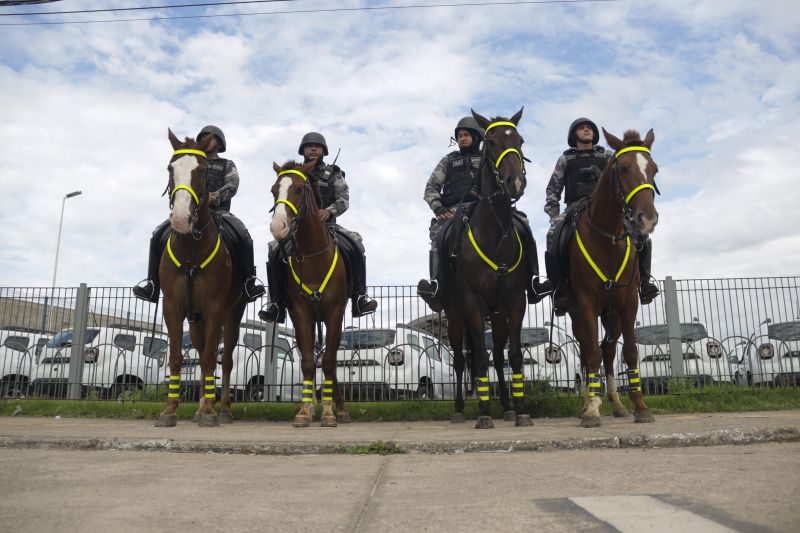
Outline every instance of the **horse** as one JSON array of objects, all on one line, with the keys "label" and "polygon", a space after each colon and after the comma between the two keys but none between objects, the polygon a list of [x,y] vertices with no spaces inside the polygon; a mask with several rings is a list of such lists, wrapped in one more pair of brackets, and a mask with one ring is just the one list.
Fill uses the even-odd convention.
[{"label": "horse", "polygon": [[[628,368],[628,394],[635,406],[634,417],[636,423],[654,422],[653,416],[644,401],[639,377],[638,360],[634,329],[639,300],[638,289],[640,282],[635,242],[651,233],[659,220],[655,206],[655,195],[658,191],[654,179],[658,169],[649,152],[655,135],[651,128],[642,141],[638,132],[631,130],[625,132],[622,140],[602,129],[608,145],[615,150],[614,158],[609,160],[585,209],[577,218],[575,236],[568,248],[570,280],[566,293],[569,299],[573,333],[579,344],[581,364],[587,374],[583,408],[581,414],[580,427],[596,427],[601,425],[599,410],[602,400],[598,394],[601,387],[600,365],[604,365],[609,399],[612,403],[614,417],[630,416],[620,400],[614,377],[614,361],[617,341],[621,333],[623,337],[622,353]],[[598,343],[598,316],[606,332],[602,343]]]},{"label": "horse", "polygon": [[[207,135],[199,142],[187,137],[183,143],[168,129],[168,137],[174,150],[168,166],[169,171],[170,219],[172,230],[161,259],[159,271],[163,296],[163,312],[169,335],[169,361],[170,373],[166,406],[155,425],[159,427],[171,427],[177,424],[176,411],[180,402],[180,388],[182,353],[183,321],[189,319],[191,339],[199,354],[202,377],[199,406],[193,420],[201,426],[215,426],[233,421],[230,411],[230,377],[233,364],[232,352],[238,341],[240,324],[247,302],[242,293],[242,280],[236,278],[230,253],[221,238],[217,224],[210,215],[206,176],[207,163],[206,153],[215,149],[217,140],[215,135]],[[218,418],[215,408],[215,374],[221,329],[225,331],[222,358],[222,380],[221,411]]]},{"label": "horse", "polygon": [[[500,399],[507,420],[515,420],[515,426],[533,426],[529,415],[524,412],[521,337],[522,324],[526,308],[526,272],[522,242],[512,223],[514,203],[523,195],[526,184],[522,139],[516,128],[523,113],[521,109],[509,119],[498,117],[489,120],[472,110],[472,114],[485,133],[476,192],[477,201],[456,244],[458,251],[454,273],[451,269],[446,273],[453,282],[445,297],[444,308],[448,321],[448,336],[453,351],[457,382],[453,423],[464,423],[463,373],[468,362],[476,385],[480,413],[475,429],[488,429],[494,427],[489,411],[488,355],[485,343],[485,316],[490,315],[493,344],[493,362],[497,374]],[[513,411],[510,404],[503,370],[504,350],[507,340],[509,344],[508,356],[512,371]],[[466,330],[469,362],[462,353]],[[462,214],[457,212],[454,224],[459,224]]]},{"label": "horse", "polygon": [[[288,311],[294,327],[298,347],[301,353],[301,365],[303,376],[303,391],[300,405],[293,421],[294,427],[308,427],[315,413],[314,379],[316,368],[314,345],[314,326],[325,325],[325,347],[321,362],[323,377],[321,427],[336,427],[337,423],[349,423],[351,419],[345,407],[344,398],[336,378],[336,356],[341,338],[343,318],[348,298],[347,280],[344,262],[334,239],[319,217],[320,194],[318,182],[310,173],[315,165],[314,161],[303,164],[290,161],[281,166],[272,164],[278,178],[271,189],[275,202],[269,231],[281,246],[287,246],[288,265],[293,279],[289,280]],[[334,398],[336,406],[336,416],[332,410]]]}]

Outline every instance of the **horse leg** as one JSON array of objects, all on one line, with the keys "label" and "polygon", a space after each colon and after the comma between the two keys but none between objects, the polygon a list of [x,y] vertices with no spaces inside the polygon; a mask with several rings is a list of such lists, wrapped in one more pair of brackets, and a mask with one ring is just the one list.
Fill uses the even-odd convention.
[{"label": "horse leg", "polygon": [[169,363],[170,373],[168,380],[167,402],[164,410],[160,413],[159,418],[155,423],[155,427],[173,427],[177,425],[177,417],[176,412],[180,402],[180,391],[181,369],[182,360],[183,314],[166,297],[164,303],[164,315],[168,330],[169,340]]},{"label": "horse leg", "polygon": [[477,302],[465,302],[465,308],[472,310],[467,319],[467,330],[472,342],[474,373],[477,379],[477,385],[476,389],[478,398],[479,416],[475,426],[476,429],[490,429],[494,428],[490,412],[490,402],[488,376],[488,354],[485,346],[484,319]]},{"label": "horse leg", "polygon": [[521,292],[517,295],[508,323],[509,337],[509,360],[512,370],[512,392],[515,416],[515,427],[529,427],[534,425],[524,406],[524,390],[523,357],[521,346],[521,332],[525,309],[525,294]]},{"label": "horse leg", "polygon": [[[325,352],[322,361],[323,378],[322,393],[322,403],[323,409],[321,420],[321,427],[337,427],[337,417],[333,412],[334,388],[338,388],[336,384],[336,355],[341,339],[341,328],[343,309],[341,314],[332,312],[333,316],[328,316],[325,322],[326,332]],[[349,419],[349,415],[345,409],[344,400],[340,394],[337,404],[337,412],[341,413],[343,418]]]},{"label": "horse leg", "polygon": [[315,402],[314,380],[316,369],[314,353],[313,332],[313,321],[310,315],[311,311],[307,309],[309,304],[302,302],[295,302],[292,306],[291,318],[295,328],[298,347],[301,353],[301,366],[303,377],[303,387],[302,400],[293,422],[293,427],[308,427],[313,419],[316,407]]},{"label": "horse leg", "polygon": [[233,365],[233,360],[232,353],[238,341],[240,329],[241,318],[244,312],[247,303],[243,300],[237,304],[226,315],[223,329],[224,337],[224,346],[222,362],[221,411],[220,410],[219,421],[224,424],[232,423],[234,420],[231,413],[231,373]]},{"label": "horse leg", "polygon": [[625,406],[621,403],[615,380],[614,367],[615,354],[617,341],[621,333],[621,325],[618,314],[613,319],[613,323],[608,324],[607,321],[603,321],[604,327],[611,327],[606,330],[604,339],[601,344],[601,348],[607,386],[608,399],[612,404],[613,417],[627,417],[629,414]]},{"label": "horse leg", "polygon": [[516,412],[511,409],[508,392],[505,380],[504,364],[505,356],[504,350],[508,337],[508,316],[504,314],[494,313],[491,320],[493,345],[492,355],[493,365],[495,369],[498,382],[498,394],[504,413],[503,417],[504,421],[514,421],[516,417]]},{"label": "horse leg", "polygon": [[[206,341],[203,323],[190,323],[189,326],[190,338],[197,354],[201,359],[205,348]],[[205,402],[203,385],[202,368],[199,379],[198,406],[192,420],[194,423],[198,423],[202,415]]]},{"label": "horse leg", "polygon": [[463,413],[465,403],[464,400],[464,384],[463,380],[465,365],[465,358],[463,352],[463,337],[464,333],[462,317],[455,313],[448,312],[448,336],[453,353],[453,363],[456,376],[456,394],[454,415],[451,419],[451,423],[464,423],[465,419]]},{"label": "horse leg", "polygon": [[217,362],[217,352],[220,339],[223,309],[221,305],[218,309],[206,310],[203,320],[205,327],[205,345],[200,358],[200,363],[202,371],[202,387],[201,391],[202,401],[198,412],[199,416],[198,424],[202,427],[213,427],[219,425],[219,419],[215,410],[216,398],[216,388],[215,377]]},{"label": "horse leg", "polygon": [[602,353],[597,338],[597,315],[588,301],[578,301],[574,307],[577,311],[570,311],[573,324],[573,332],[579,343],[582,361],[586,364],[587,377],[586,382],[584,409],[582,413],[580,426],[585,428],[598,427],[602,424],[599,410],[603,400],[598,393],[601,386],[602,377],[598,374],[602,359]]},{"label": "horse leg", "polygon": [[655,422],[653,415],[643,400],[643,396],[639,374],[638,363],[638,351],[635,342],[635,334],[634,330],[635,320],[636,306],[633,306],[633,310],[629,313],[633,316],[623,316],[622,321],[623,325],[622,329],[623,343],[622,353],[626,363],[629,385],[629,396],[634,405],[634,423],[650,423]]}]

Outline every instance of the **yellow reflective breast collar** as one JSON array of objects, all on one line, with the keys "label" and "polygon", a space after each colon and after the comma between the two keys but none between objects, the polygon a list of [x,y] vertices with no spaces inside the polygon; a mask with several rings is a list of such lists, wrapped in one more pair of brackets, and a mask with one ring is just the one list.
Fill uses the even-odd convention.
[{"label": "yellow reflective breast collar", "polygon": [[[332,263],[324,279],[317,292],[321,295],[326,287],[329,280],[335,268],[338,257],[338,246],[334,248],[335,251]],[[312,295],[314,292],[306,285],[302,281],[294,269],[291,256],[289,258],[289,263],[290,269],[295,280],[307,294]]]},{"label": "yellow reflective breast collar", "polygon": [[[604,283],[608,283],[610,280],[599,268],[593,260],[586,249],[581,239],[578,231],[575,232],[576,238],[579,247],[583,255],[592,268]],[[627,246],[625,256],[621,265],[614,279],[615,284],[619,280],[629,260],[631,247],[630,237],[626,235],[626,240]]]},{"label": "yellow reflective breast collar", "polygon": [[[217,241],[214,249],[208,257],[200,266],[201,269],[205,268],[211,261],[215,256],[219,250],[221,241],[218,233]],[[177,258],[171,248],[171,235],[169,235],[167,243],[167,250],[170,257],[174,264],[179,268],[183,265]]]},{"label": "yellow reflective breast collar", "polygon": [[[470,226],[468,224],[468,237],[478,255],[495,271],[499,270],[499,266],[485,255],[478,245],[475,239]],[[508,271],[509,273],[514,271],[520,263],[523,256],[523,249],[521,240],[515,228],[514,230],[520,247],[519,255],[515,263]]]}]

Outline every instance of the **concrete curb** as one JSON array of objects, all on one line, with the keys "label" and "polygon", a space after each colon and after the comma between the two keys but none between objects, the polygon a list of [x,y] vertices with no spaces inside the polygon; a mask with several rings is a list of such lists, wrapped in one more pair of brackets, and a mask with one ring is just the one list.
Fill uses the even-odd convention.
[{"label": "concrete curb", "polygon": [[[744,445],[771,442],[800,442],[800,428],[787,427],[765,429],[727,430],[663,434],[653,433],[614,437],[479,441],[473,440],[449,441],[391,441],[383,442],[349,441],[326,444],[303,442],[278,443],[274,442],[255,443],[251,442],[162,439],[102,438],[0,437],[0,448],[62,449],[83,450],[144,451],[183,453],[208,453],[254,455],[290,455],[368,453],[414,453],[435,454],[536,452],[573,450],[700,447],[724,445]],[[375,451],[362,449],[375,444],[381,444]]]}]

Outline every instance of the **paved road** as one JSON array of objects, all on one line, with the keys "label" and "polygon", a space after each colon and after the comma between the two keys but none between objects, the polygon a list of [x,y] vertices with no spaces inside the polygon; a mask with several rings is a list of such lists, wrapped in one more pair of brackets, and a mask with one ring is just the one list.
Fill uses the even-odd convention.
[{"label": "paved road", "polygon": [[[800,516],[797,499],[800,488],[800,411],[725,415],[673,415],[646,426],[608,419],[601,431],[575,429],[577,419],[537,420],[534,428],[514,428],[499,422],[495,433],[441,423],[355,424],[334,429],[293,429],[287,424],[241,423],[219,428],[198,428],[186,422],[173,429],[155,431],[151,421],[115,421],[0,418],[0,531],[170,531],[196,528],[206,531],[485,531],[798,531]],[[394,455],[346,455],[322,446],[323,442],[338,442],[339,450],[381,440],[409,453]],[[708,446],[726,435],[739,444]],[[530,449],[555,451],[522,451],[526,442],[540,443]],[[617,446],[606,435],[617,433]]]}]

